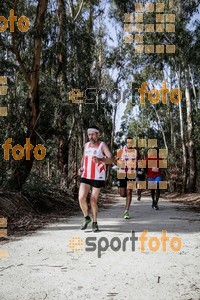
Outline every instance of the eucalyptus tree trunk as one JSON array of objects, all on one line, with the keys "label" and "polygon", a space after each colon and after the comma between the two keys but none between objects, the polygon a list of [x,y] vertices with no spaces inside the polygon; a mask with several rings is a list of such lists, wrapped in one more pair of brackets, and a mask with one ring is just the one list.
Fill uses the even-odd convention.
[{"label": "eucalyptus tree trunk", "polygon": [[[64,0],[57,0],[58,14],[57,12],[59,26],[58,39],[58,46],[57,59],[58,63],[57,80],[60,90],[60,101],[62,101],[62,94],[61,89],[65,89],[66,83],[66,66],[67,68],[66,59],[66,26],[67,22],[66,17],[66,11],[65,4]],[[66,117],[64,117],[61,110],[59,110],[56,118],[57,132],[57,167],[61,174],[64,174],[64,169],[66,173],[68,169],[68,153],[66,145],[66,138],[67,132],[64,136],[63,131],[63,130],[66,120],[65,122]],[[61,185],[65,183],[66,182],[61,182]],[[67,165],[65,168],[65,170],[63,166]],[[63,181],[63,178],[61,178],[61,181]]]},{"label": "eucalyptus tree trunk", "polygon": [[[169,110],[170,120],[171,136],[171,144],[174,149],[176,148],[176,135],[174,129],[174,124],[173,113],[173,109],[171,105],[169,105]],[[170,90],[172,90],[172,71],[170,67]]]},{"label": "eucalyptus tree trunk", "polygon": [[192,136],[193,130],[192,111],[192,106],[190,94],[190,88],[189,69],[189,65],[187,64],[186,63],[184,71],[185,77],[185,92],[186,100],[187,120],[187,128],[188,144],[189,164],[189,184],[187,188],[189,192],[195,192],[196,186],[196,160],[195,155],[194,144]]},{"label": "eucalyptus tree trunk", "polygon": [[[185,143],[184,130],[184,123],[183,119],[182,104],[182,99],[179,103],[179,111],[180,129],[181,140],[182,150],[182,169],[183,183],[182,192],[184,192],[186,191],[187,173],[186,175],[187,160],[187,156]],[[181,80],[180,75],[181,77],[181,72],[179,68],[179,72],[177,69],[176,74],[178,83],[178,87],[180,91],[181,89]]]},{"label": "eucalyptus tree trunk", "polygon": [[[30,76],[28,73],[21,57],[18,46],[17,46],[15,37],[15,33],[12,34],[12,49],[14,53],[19,64],[19,66],[28,85],[29,92],[27,101],[29,109],[29,122],[27,126],[28,128],[26,138],[30,138],[30,143],[35,147],[37,143],[37,135],[36,130],[38,126],[39,116],[39,74],[41,57],[42,49],[42,34],[44,26],[45,19],[45,15],[48,1],[44,0],[39,0],[38,3],[35,22],[35,30],[33,54],[32,65],[32,71]],[[6,184],[6,188],[20,190],[22,186],[26,181],[31,171],[33,164],[34,158],[33,151],[30,156],[30,160],[26,160],[26,155],[18,165],[14,171],[10,179]]]},{"label": "eucalyptus tree trunk", "polygon": [[194,75],[192,71],[191,72],[191,67],[190,69],[189,67],[191,80],[193,91],[195,103],[195,109],[198,110],[198,103],[196,90],[194,82]]}]

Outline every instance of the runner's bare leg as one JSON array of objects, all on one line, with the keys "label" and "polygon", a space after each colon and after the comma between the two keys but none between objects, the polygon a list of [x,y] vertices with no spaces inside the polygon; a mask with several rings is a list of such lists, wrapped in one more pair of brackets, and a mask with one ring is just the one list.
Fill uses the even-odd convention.
[{"label": "runner's bare leg", "polygon": [[160,190],[158,188],[156,191],[156,203],[158,204],[159,199],[160,195]]},{"label": "runner's bare leg", "polygon": [[126,207],[125,210],[129,210],[130,205],[132,200],[132,189],[127,189],[126,203]]},{"label": "runner's bare leg", "polygon": [[126,197],[127,195],[127,189],[125,188],[120,187],[119,190],[120,196],[122,197]]},{"label": "runner's bare leg", "polygon": [[101,189],[99,188],[92,187],[92,191],[90,199],[91,209],[92,210],[93,222],[97,222],[98,205],[98,200],[100,192]]},{"label": "runner's bare leg", "polygon": [[90,185],[84,183],[80,183],[79,192],[79,203],[82,211],[84,215],[84,217],[88,216],[89,214],[88,210],[87,197],[90,189]]},{"label": "runner's bare leg", "polygon": [[151,189],[151,196],[154,203],[155,201],[155,190],[153,189]]}]

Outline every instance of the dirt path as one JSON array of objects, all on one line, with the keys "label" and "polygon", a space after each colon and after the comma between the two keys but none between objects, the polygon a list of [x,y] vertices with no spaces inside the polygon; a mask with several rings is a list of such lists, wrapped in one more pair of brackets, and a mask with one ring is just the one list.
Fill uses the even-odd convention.
[{"label": "dirt path", "polygon": [[[0,243],[0,249],[7,249],[9,257],[0,260],[0,300],[35,300],[54,299],[58,300],[95,299],[99,300],[104,299],[115,300],[134,299],[138,300],[147,299],[200,299],[200,288],[198,284],[200,277],[200,266],[199,253],[200,245],[199,226],[200,214],[181,204],[170,203],[166,200],[160,200],[160,211],[154,211],[151,207],[150,198],[146,197],[139,203],[134,198],[130,212],[132,217],[129,221],[122,218],[124,207],[124,200],[115,195],[117,202],[107,209],[101,209],[99,216],[99,225],[101,232],[94,234],[90,228],[84,232],[79,230],[82,219],[81,214],[68,220],[63,219],[59,222],[46,227],[30,235],[5,244]],[[131,231],[135,231],[135,236],[139,237],[144,230],[148,230],[147,239],[145,243],[145,250],[142,254],[139,241],[135,241],[135,251],[133,251],[133,243],[130,239],[132,235]],[[182,241],[182,247],[177,253],[170,248],[170,242],[177,234]],[[74,237],[78,237],[83,241],[83,245],[75,245],[76,249],[81,247],[84,251],[74,251],[69,247],[69,243]],[[160,242],[160,248],[155,252],[151,251],[150,237],[157,236]],[[166,230],[170,241],[166,242],[167,251],[163,253],[161,239],[162,230]],[[93,246],[96,246],[96,251],[86,251],[89,247],[86,243],[93,242]],[[120,250],[113,249],[121,243]],[[122,251],[122,246],[126,244],[126,251]],[[113,237],[117,238],[114,243]],[[93,241],[89,238],[94,237]]]}]

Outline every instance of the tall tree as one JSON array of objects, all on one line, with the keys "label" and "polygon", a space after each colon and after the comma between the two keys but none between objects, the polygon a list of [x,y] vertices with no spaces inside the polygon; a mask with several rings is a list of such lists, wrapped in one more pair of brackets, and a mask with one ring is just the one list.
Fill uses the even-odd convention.
[{"label": "tall tree", "polygon": [[[20,52],[17,46],[15,32],[12,33],[12,48],[20,67],[28,86],[28,97],[27,102],[29,109],[29,122],[27,127],[28,129],[26,136],[26,138],[30,138],[31,144],[35,147],[37,143],[37,137],[36,130],[38,126],[39,114],[39,78],[41,58],[42,46],[42,35],[44,26],[45,18],[45,14],[47,7],[48,1],[44,0],[39,0],[38,2],[35,21],[34,47],[32,61],[31,76],[25,66],[21,57]],[[33,164],[34,158],[33,151],[30,156],[30,160],[26,160],[25,155],[24,158],[21,162],[16,168],[12,176],[8,182],[6,187],[20,189],[25,182],[30,173]],[[16,0],[15,2],[14,10],[16,11]]]}]

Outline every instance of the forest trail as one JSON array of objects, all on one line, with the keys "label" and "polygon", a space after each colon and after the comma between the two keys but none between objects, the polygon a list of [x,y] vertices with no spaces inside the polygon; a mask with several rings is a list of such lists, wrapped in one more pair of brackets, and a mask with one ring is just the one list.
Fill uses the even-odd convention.
[{"label": "forest trail", "polygon": [[[192,211],[189,207],[182,204],[172,203],[164,199],[160,199],[160,210],[156,211],[151,208],[151,201],[149,197],[143,197],[141,202],[137,202],[134,196],[130,212],[132,218],[128,220],[123,220],[124,200],[113,193],[115,202],[106,209],[101,209],[99,213],[99,233],[93,233],[90,227],[84,232],[79,229],[82,218],[81,214],[67,219],[63,219],[31,234],[20,238],[15,238],[10,242],[6,243],[0,242],[0,249],[7,249],[9,256],[0,260],[0,300],[50,300],[103,299],[116,300],[133,299],[137,300],[150,299],[200,299],[199,273],[200,269],[199,252],[200,244],[199,227],[200,213]],[[144,230],[148,230],[145,243],[145,251],[141,253],[139,240],[135,242],[135,252],[132,248],[133,244],[130,239],[134,230],[136,238],[140,236]],[[170,242],[177,234],[182,242],[182,247],[177,253],[170,248]],[[166,230],[170,240],[166,242],[167,252],[162,252],[161,236],[162,230]],[[69,247],[69,241],[77,237],[84,243],[80,246],[75,245],[76,250],[81,247],[82,251],[76,251]],[[150,237],[156,236],[161,244],[156,252],[151,251]],[[96,251],[86,251],[89,245],[86,245],[91,237],[96,238],[93,242],[96,246]],[[121,250],[126,238],[126,251]],[[116,251],[112,250],[120,244],[119,238],[121,242],[121,247]],[[108,250],[103,251],[107,245]],[[117,238],[114,243],[113,237]]]}]

